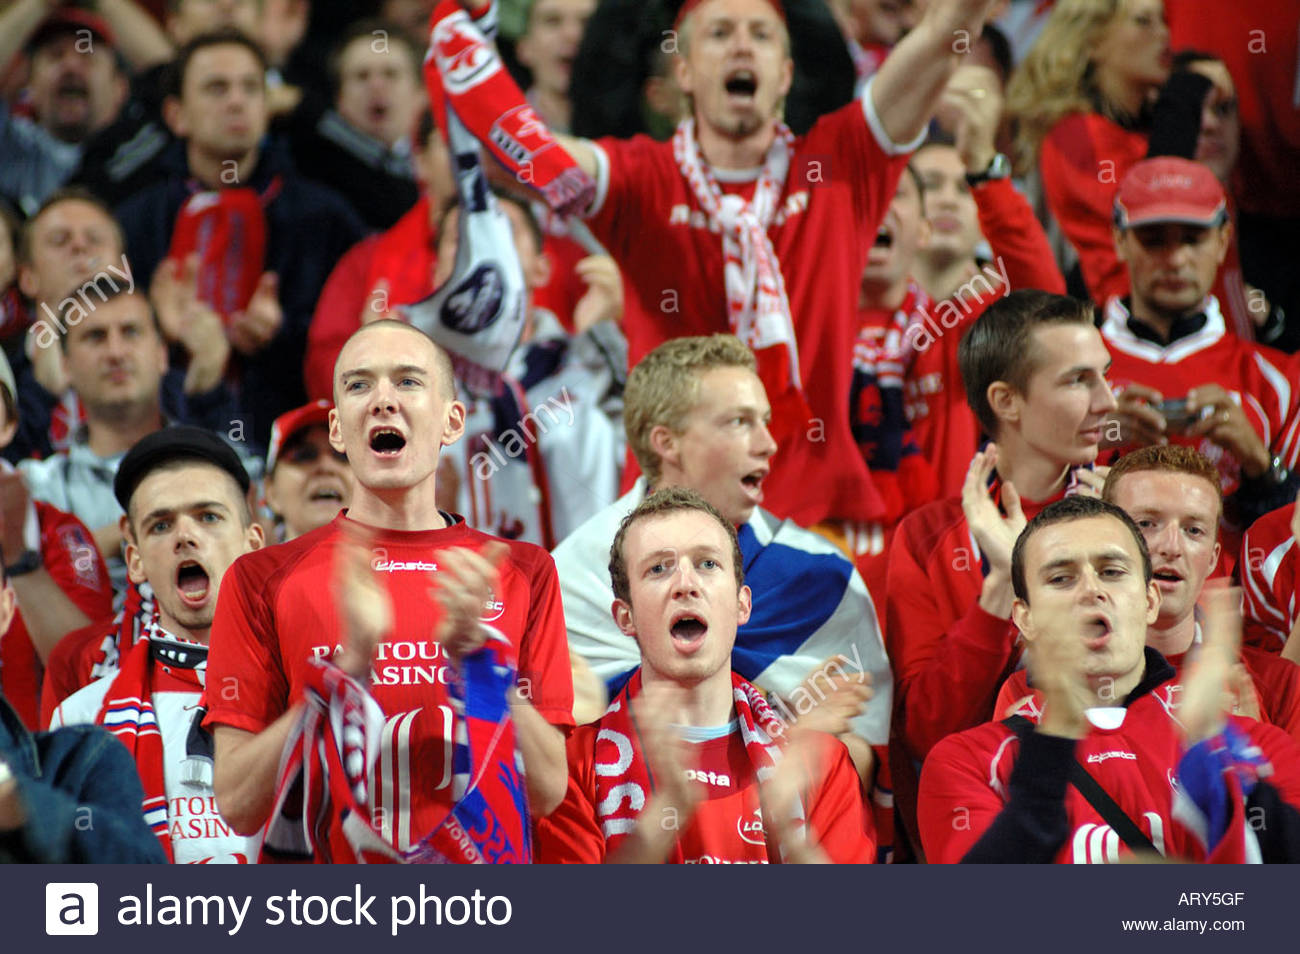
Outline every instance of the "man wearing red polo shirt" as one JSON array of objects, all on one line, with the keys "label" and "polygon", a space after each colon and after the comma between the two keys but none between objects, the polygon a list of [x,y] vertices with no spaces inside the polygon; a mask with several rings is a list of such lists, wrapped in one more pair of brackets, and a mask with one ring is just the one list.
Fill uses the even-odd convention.
[{"label": "man wearing red polo shirt", "polygon": [[[910,151],[914,148],[957,61],[953,36],[979,34],[990,0],[934,0],[921,21],[901,40],[856,100],[820,119],[805,136],[795,137],[780,120],[781,102],[789,91],[793,70],[783,6],[775,0],[687,0],[676,22],[678,84],[692,102],[691,116],[678,127],[672,141],[557,138],[598,187],[587,213],[592,231],[618,262],[625,276],[625,318],[631,365],[669,337],[731,332],[755,350],[781,448],[780,463],[765,483],[766,507],[805,526],[831,519],[842,525],[877,520],[885,509],[850,433],[848,409],[858,284],[878,227]],[[479,0],[461,0],[472,11],[488,6]]]}]

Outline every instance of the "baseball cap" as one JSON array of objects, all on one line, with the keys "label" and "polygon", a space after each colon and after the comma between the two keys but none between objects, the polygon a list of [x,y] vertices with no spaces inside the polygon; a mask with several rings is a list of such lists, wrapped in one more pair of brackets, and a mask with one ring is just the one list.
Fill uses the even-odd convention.
[{"label": "baseball cap", "polygon": [[308,427],[318,424],[326,424],[332,404],[323,398],[284,413],[275,419],[272,426],[265,473],[269,474],[274,470],[277,461],[286,444],[294,435]]},{"label": "baseball cap", "polygon": [[1142,161],[1132,166],[1121,182],[1114,203],[1114,220],[1118,228],[1127,229],[1153,223],[1178,223],[1208,227],[1221,224],[1226,218],[1226,197],[1220,184],[1208,167],[1198,162],[1176,157],[1161,157]]},{"label": "baseball cap", "polygon": [[237,453],[220,438],[207,430],[190,426],[169,426],[146,435],[129,450],[120,463],[114,481],[114,495],[125,512],[132,494],[141,481],[160,465],[176,460],[193,460],[210,463],[229,473],[237,482],[243,493],[247,493],[252,482]]},{"label": "baseball cap", "polygon": [[115,36],[105,20],[90,10],[72,7],[62,7],[45,18],[30,37],[25,50],[30,54],[57,37],[67,33],[75,33],[86,29],[110,46],[116,46]]}]

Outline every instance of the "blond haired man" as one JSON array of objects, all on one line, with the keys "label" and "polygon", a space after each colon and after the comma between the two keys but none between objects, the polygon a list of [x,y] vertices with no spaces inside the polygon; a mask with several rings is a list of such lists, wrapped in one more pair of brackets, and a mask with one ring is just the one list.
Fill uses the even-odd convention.
[{"label": "blond haired man", "polygon": [[[781,715],[801,715],[818,701],[817,679],[802,683],[812,673],[829,680],[841,663],[821,667],[828,658],[843,653],[849,669],[871,673],[875,697],[853,724],[857,737],[879,746],[887,742],[892,680],[870,594],[850,561],[822,537],[762,509],[763,489],[777,447],[768,429],[771,409],[751,351],[732,335],[718,335],[672,339],[656,348],[631,370],[624,396],[627,438],[643,474],[628,493],[582,525],[555,549],[570,646],[615,690],[641,661],[637,645],[618,628],[609,610],[615,598],[606,569],[610,543],[620,524],[652,491],[670,487],[693,489],[737,528],[745,575],[753,591],[753,612],[738,631],[730,666],[742,676],[776,695]],[[848,742],[864,775],[871,761],[865,746]]]}]

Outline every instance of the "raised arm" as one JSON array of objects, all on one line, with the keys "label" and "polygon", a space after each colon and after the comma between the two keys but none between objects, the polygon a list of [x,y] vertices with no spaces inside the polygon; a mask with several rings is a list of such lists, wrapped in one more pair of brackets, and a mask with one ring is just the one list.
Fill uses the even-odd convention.
[{"label": "raised arm", "polygon": [[919,135],[931,118],[943,90],[963,54],[980,34],[985,18],[996,0],[932,0],[922,20],[892,50],[876,75],[871,87],[872,105],[890,139],[897,143],[909,142]]},{"label": "raised arm", "polygon": [[0,13],[0,65],[8,64],[22,51],[37,28],[47,15],[62,4],[58,0],[17,0]]}]

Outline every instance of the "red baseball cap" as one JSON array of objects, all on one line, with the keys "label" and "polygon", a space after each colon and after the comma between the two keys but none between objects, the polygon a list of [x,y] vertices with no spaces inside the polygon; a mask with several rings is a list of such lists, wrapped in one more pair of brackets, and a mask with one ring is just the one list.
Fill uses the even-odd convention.
[{"label": "red baseball cap", "polygon": [[[679,10],[674,22],[674,30],[680,30],[682,23],[688,14],[708,0],[685,0]],[[766,0],[774,9],[782,21],[786,22],[786,17],[783,0]]]},{"label": "red baseball cap", "polygon": [[1226,198],[1222,187],[1208,167],[1201,163],[1177,157],[1160,157],[1141,161],[1133,166],[1124,177],[1115,198],[1114,211],[1115,224],[1122,230],[1154,223],[1178,223],[1208,227],[1222,224],[1226,217]]},{"label": "red baseball cap", "polygon": [[270,474],[275,468],[277,460],[285,445],[294,435],[308,427],[318,424],[327,424],[332,404],[328,400],[320,399],[284,413],[275,419],[272,427],[267,459],[266,473]]},{"label": "red baseball cap", "polygon": [[89,10],[73,7],[62,7],[49,15],[39,24],[26,45],[26,50],[31,54],[60,35],[86,30],[93,34],[110,46],[116,46],[115,37],[107,22],[97,14]]}]

